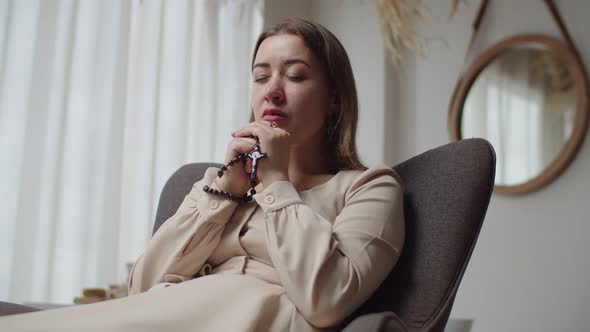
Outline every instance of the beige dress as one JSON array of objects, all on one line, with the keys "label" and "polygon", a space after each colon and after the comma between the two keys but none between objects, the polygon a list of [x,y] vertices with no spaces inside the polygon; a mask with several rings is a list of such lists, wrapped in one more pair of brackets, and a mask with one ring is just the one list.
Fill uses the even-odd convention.
[{"label": "beige dress", "polygon": [[276,182],[255,195],[252,202],[240,205],[226,199],[204,193],[202,188],[216,177],[216,168],[208,169],[203,179],[195,184],[173,217],[167,220],[155,234],[142,257],[135,264],[129,284],[131,297],[94,304],[0,318],[0,331],[247,331],[329,331],[363,303],[383,281],[398,259],[404,239],[402,190],[394,172],[389,167],[379,166],[363,171],[341,171],[326,182],[309,190],[297,192],[290,182]]}]

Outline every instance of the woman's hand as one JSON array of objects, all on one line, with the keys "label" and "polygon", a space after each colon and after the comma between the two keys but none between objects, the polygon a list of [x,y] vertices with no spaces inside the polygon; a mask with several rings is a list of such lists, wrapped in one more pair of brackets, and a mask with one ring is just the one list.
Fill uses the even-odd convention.
[{"label": "woman's hand", "polygon": [[[221,178],[217,177],[211,187],[218,189],[240,196],[246,194],[250,188],[250,183],[248,173],[251,163],[250,161],[245,164],[240,161],[236,161],[232,165],[227,167]],[[253,138],[245,137],[235,137],[229,142],[226,154],[224,164],[227,165],[229,161],[241,154],[248,153],[254,149],[257,141]]]},{"label": "woman's hand", "polygon": [[[240,129],[233,132],[232,135],[234,139],[245,139],[252,136],[258,137],[261,152],[266,153],[268,157],[258,160],[257,178],[266,187],[277,181],[288,181],[289,151],[289,133],[280,128],[273,128],[266,122],[255,121]],[[246,152],[250,152],[254,147],[253,147]]]}]

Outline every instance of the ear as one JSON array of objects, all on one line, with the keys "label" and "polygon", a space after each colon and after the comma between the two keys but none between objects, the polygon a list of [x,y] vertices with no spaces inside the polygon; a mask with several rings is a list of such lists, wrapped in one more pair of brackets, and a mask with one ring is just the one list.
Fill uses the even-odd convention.
[{"label": "ear", "polygon": [[339,99],[335,92],[332,92],[330,96],[330,112],[328,113],[332,114],[338,112],[339,106]]}]

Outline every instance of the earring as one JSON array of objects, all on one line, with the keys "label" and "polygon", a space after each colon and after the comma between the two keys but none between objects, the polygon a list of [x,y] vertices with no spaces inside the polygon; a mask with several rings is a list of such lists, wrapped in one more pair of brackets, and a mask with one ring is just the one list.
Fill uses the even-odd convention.
[{"label": "earring", "polygon": [[329,138],[332,138],[338,127],[342,114],[342,112],[340,111],[337,119],[334,122],[334,116],[331,116],[329,120],[328,119],[327,129],[327,133]]}]

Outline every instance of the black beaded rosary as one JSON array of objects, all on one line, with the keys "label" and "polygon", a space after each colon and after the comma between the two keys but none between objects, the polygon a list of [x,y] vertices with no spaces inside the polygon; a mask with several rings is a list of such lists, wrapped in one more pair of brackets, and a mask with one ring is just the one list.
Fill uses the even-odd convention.
[{"label": "black beaded rosary", "polygon": [[211,194],[225,197],[239,204],[249,202],[252,200],[252,196],[257,193],[255,189],[257,177],[258,160],[265,158],[267,154],[260,151],[260,146],[257,140],[257,142],[254,149],[250,152],[241,154],[230,160],[227,165],[223,165],[218,172],[218,177],[221,178],[228,167],[233,165],[235,162],[240,161],[245,165],[248,159],[252,160],[252,168],[249,177],[251,188],[247,193],[242,196],[236,196],[225,191],[214,189],[206,185],[203,188],[204,191]]}]

